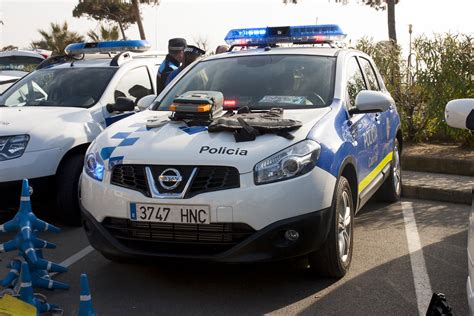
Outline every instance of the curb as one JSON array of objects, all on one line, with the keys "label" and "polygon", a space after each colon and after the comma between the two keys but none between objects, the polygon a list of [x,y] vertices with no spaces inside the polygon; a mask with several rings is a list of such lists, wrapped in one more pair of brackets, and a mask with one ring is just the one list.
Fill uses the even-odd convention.
[{"label": "curb", "polygon": [[407,185],[402,184],[402,196],[406,198],[410,198],[428,200],[471,205],[473,203],[471,190],[467,189],[461,190],[453,190],[436,188],[432,187]]},{"label": "curb", "polygon": [[461,175],[466,176],[474,176],[474,162],[466,159],[457,159],[441,158],[422,156],[406,155],[402,157],[402,168],[405,170],[409,170],[423,172],[427,172],[449,174]]}]

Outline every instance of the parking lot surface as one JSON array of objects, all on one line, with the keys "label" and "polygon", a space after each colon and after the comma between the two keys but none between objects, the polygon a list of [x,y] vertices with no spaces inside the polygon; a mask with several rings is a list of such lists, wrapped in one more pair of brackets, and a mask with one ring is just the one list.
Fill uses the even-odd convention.
[{"label": "parking lot surface", "polygon": [[[101,315],[156,315],[161,314],[184,315],[232,315],[289,314],[334,315],[346,314],[355,315],[414,315],[428,304],[430,299],[427,289],[445,294],[456,315],[468,315],[465,285],[468,273],[466,252],[468,219],[470,207],[465,205],[405,199],[401,202],[388,205],[371,202],[362,209],[355,219],[354,249],[352,265],[348,274],[340,280],[319,278],[311,274],[303,260],[280,263],[239,265],[209,264],[190,262],[173,263],[153,262],[115,263],[107,260],[94,250],[90,251],[87,239],[81,228],[64,228],[60,234],[44,233],[41,237],[58,245],[58,249],[45,251],[45,257],[55,262],[62,262],[67,259],[70,266],[67,273],[55,276],[56,280],[71,284],[71,290],[45,291],[49,302],[57,304],[64,309],[64,315],[76,315],[79,307],[79,278],[81,273],[88,273],[95,311]],[[0,277],[7,273],[5,266],[14,253],[6,253],[1,256]],[[1,234],[0,243],[8,240],[12,235]],[[422,251],[416,251],[416,242],[418,235]],[[415,217],[410,223],[410,211]]]}]

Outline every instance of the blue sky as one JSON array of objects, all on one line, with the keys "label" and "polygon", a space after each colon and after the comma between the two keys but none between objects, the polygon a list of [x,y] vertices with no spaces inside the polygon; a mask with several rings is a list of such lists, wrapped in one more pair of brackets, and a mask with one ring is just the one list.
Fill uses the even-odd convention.
[{"label": "blue sky", "polygon": [[[287,25],[321,24],[332,23],[339,24],[348,35],[348,39],[355,40],[364,36],[372,37],[377,40],[387,39],[386,13],[358,4],[356,0],[345,6],[326,0],[301,0],[299,5],[282,5],[282,0],[163,0],[160,6],[142,6],[142,13],[147,37],[154,49],[165,50],[167,46],[167,40],[172,37],[185,37],[190,44],[199,38],[207,40],[211,48],[224,43],[223,39],[230,28]],[[26,48],[32,40],[39,39],[38,29],[47,29],[50,22],[59,22],[68,21],[70,29],[85,35],[89,29],[98,29],[98,22],[84,18],[72,18],[72,10],[78,0],[0,0],[0,18],[4,23],[0,28],[0,47],[10,44]],[[400,42],[405,49],[408,45],[408,24],[414,24],[414,35],[453,32],[461,32],[474,35],[474,0],[453,0],[449,1],[433,0],[401,0],[396,9],[397,34]],[[132,26],[127,31],[128,38],[139,38],[137,27]]]}]

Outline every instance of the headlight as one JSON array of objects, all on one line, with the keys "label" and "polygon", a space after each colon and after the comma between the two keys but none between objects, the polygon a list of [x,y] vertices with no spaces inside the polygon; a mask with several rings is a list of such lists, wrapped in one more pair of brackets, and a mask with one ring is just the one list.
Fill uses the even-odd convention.
[{"label": "headlight", "polygon": [[321,148],[317,142],[310,140],[304,140],[277,153],[258,163],[254,168],[254,176],[256,184],[262,184],[285,180],[299,176],[308,172],[313,169],[319,156]]},{"label": "headlight", "polygon": [[29,135],[17,135],[13,136],[0,136],[0,161],[8,160],[17,158],[21,157],[24,153],[30,138]]},{"label": "headlight", "polygon": [[85,157],[84,170],[86,174],[95,179],[99,181],[103,181],[104,171],[104,163],[98,152],[96,152],[95,147],[95,143],[93,143],[90,147]]}]

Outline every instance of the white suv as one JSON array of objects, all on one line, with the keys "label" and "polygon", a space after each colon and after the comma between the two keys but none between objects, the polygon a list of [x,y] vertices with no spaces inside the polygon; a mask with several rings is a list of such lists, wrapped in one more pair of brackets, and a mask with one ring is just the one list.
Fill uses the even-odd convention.
[{"label": "white suv", "polygon": [[[160,53],[132,53],[127,50],[150,46],[145,41],[119,41],[97,43],[93,45],[81,43],[72,45],[84,47],[82,53],[112,51],[123,51],[115,56],[108,54],[86,55],[86,59],[66,58],[33,72],[17,82],[0,97],[0,188],[2,195],[0,210],[16,205],[20,192],[22,179],[28,178],[36,193],[34,197],[46,197],[51,201],[54,194],[59,217],[69,224],[80,224],[80,214],[77,194],[79,177],[81,173],[86,150],[95,137],[109,125],[120,119],[135,113],[135,106],[142,97],[156,93],[156,76],[158,67],[165,55]],[[101,50],[102,43],[108,44]],[[82,52],[76,48],[75,54]]]}]

